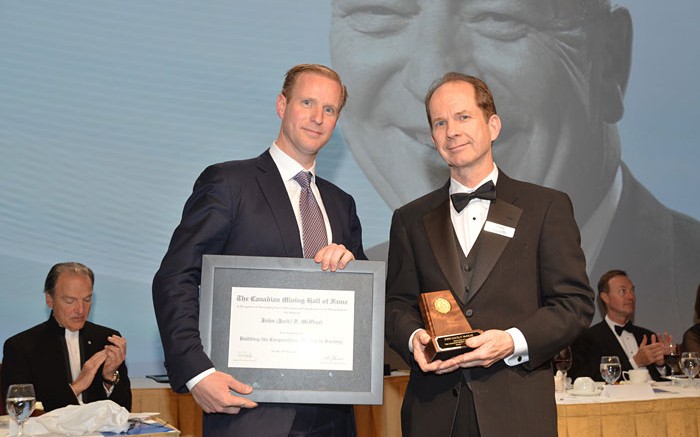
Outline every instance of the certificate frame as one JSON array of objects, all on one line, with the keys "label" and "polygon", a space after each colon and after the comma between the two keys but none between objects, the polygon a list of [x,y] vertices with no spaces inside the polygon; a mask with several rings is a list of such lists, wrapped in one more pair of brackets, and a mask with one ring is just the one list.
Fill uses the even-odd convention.
[{"label": "certificate frame", "polygon": [[[383,390],[385,280],[385,262],[353,260],[344,269],[334,272],[324,271],[312,259],[223,255],[203,255],[199,319],[200,335],[204,349],[216,368],[253,387],[253,392],[246,397],[256,402],[378,405],[382,403]],[[352,291],[352,346],[343,344],[343,352],[352,358],[351,368],[338,370],[327,369],[283,368],[278,369],[237,365],[229,368],[229,345],[232,337],[233,318],[242,311],[233,302],[236,290],[262,289],[266,292],[289,289],[331,293],[337,289],[346,294]]]}]

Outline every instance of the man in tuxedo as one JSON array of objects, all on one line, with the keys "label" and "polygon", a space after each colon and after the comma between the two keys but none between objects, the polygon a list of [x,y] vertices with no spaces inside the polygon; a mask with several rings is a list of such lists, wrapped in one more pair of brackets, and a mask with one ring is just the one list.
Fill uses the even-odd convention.
[{"label": "man in tuxedo", "polygon": [[[434,145],[450,170],[450,180],[440,188],[401,207],[394,214],[391,225],[387,283],[386,334],[388,342],[412,368],[402,408],[402,429],[404,436],[446,436],[511,435],[556,436],[556,412],[550,359],[589,325],[594,310],[593,297],[585,270],[585,261],[570,200],[564,193],[511,179],[494,164],[491,146],[502,128],[490,90],[479,78],[450,72],[433,84],[424,99]],[[420,293],[449,289],[472,327],[484,332],[465,341],[470,351],[449,359],[427,362],[425,348],[430,340],[419,310]]]},{"label": "man in tuxedo", "polygon": [[88,322],[93,293],[94,272],[84,265],[76,262],[54,264],[48,274],[44,286],[46,304],[52,311],[48,320],[8,339],[4,345],[2,372],[2,393],[6,393],[9,385],[19,383],[32,383],[34,387],[37,401],[41,401],[46,411],[70,405],[109,399],[128,409],[131,409],[131,391],[125,359],[126,353],[126,340],[115,330]]},{"label": "man in tuxedo", "polygon": [[636,305],[636,293],[634,285],[624,270],[610,270],[602,275],[598,283],[598,295],[606,314],[604,320],[586,330],[572,345],[573,363],[568,375],[572,377],[586,376],[602,381],[599,365],[602,356],[619,356],[622,371],[646,367],[654,380],[663,380],[666,348],[666,344],[673,342],[669,334],[658,335],[647,329],[637,326],[632,323]]},{"label": "man in tuxedo", "polygon": [[[362,245],[360,223],[353,198],[334,185],[315,175],[315,157],[330,138],[346,99],[346,89],[337,73],[325,66],[302,64],[289,70],[275,107],[282,123],[277,138],[267,151],[250,160],[224,162],[210,166],[200,175],[185,206],[181,222],[174,232],[170,245],[153,282],[153,299],[171,385],[176,392],[191,391],[195,400],[204,409],[204,436],[351,436],[355,434],[353,407],[344,405],[256,404],[250,400],[230,393],[249,394],[253,388],[216,369],[204,351],[200,340],[198,303],[202,255],[209,254],[312,258],[325,270],[343,269],[353,258],[366,259]],[[318,203],[320,229],[309,230],[301,203],[305,197],[298,175],[310,176],[311,197]]]}]

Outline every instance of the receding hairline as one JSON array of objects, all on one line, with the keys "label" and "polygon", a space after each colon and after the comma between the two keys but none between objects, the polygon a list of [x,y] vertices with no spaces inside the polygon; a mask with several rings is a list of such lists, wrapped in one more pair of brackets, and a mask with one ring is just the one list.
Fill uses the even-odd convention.
[{"label": "receding hairline", "polygon": [[44,292],[52,296],[54,295],[56,285],[60,277],[65,274],[71,274],[86,277],[91,281],[91,287],[94,287],[94,273],[90,268],[83,264],[78,262],[64,262],[55,264],[50,270],[46,278],[44,288]]}]

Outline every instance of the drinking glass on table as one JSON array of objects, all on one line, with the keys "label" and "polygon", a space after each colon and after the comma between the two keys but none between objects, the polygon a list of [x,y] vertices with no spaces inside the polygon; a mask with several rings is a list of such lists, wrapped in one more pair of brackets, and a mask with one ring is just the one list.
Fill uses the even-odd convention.
[{"label": "drinking glass on table", "polygon": [[556,370],[561,371],[563,375],[563,379],[566,384],[567,371],[571,368],[572,364],[572,353],[571,349],[568,345],[567,347],[563,349],[555,356],[553,360]]},{"label": "drinking glass on table", "polygon": [[601,375],[607,384],[614,384],[618,380],[621,375],[621,365],[618,356],[602,356],[600,363],[600,369]]},{"label": "drinking glass on table", "polygon": [[18,425],[18,436],[23,436],[23,424],[31,415],[35,407],[35,394],[33,384],[11,384],[8,389],[7,395],[5,399],[7,412]]},{"label": "drinking glass on table", "polygon": [[677,343],[667,343],[664,347],[664,357],[665,363],[669,368],[672,376],[673,375],[682,373],[679,365],[680,361],[680,345]]},{"label": "drinking glass on table", "polygon": [[700,370],[700,353],[696,352],[682,352],[680,360],[680,366],[685,374],[689,379],[689,387],[692,387],[694,383],[693,379],[697,375]]}]

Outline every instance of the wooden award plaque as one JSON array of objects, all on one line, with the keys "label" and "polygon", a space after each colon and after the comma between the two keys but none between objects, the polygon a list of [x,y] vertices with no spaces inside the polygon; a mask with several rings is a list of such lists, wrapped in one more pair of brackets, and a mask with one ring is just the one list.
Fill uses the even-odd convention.
[{"label": "wooden award plaque", "polygon": [[483,330],[472,329],[460,307],[449,290],[443,290],[420,294],[419,305],[426,329],[431,337],[431,341],[426,347],[425,352],[429,362],[436,359],[445,360],[471,350],[465,343],[466,339],[479,335]]}]

